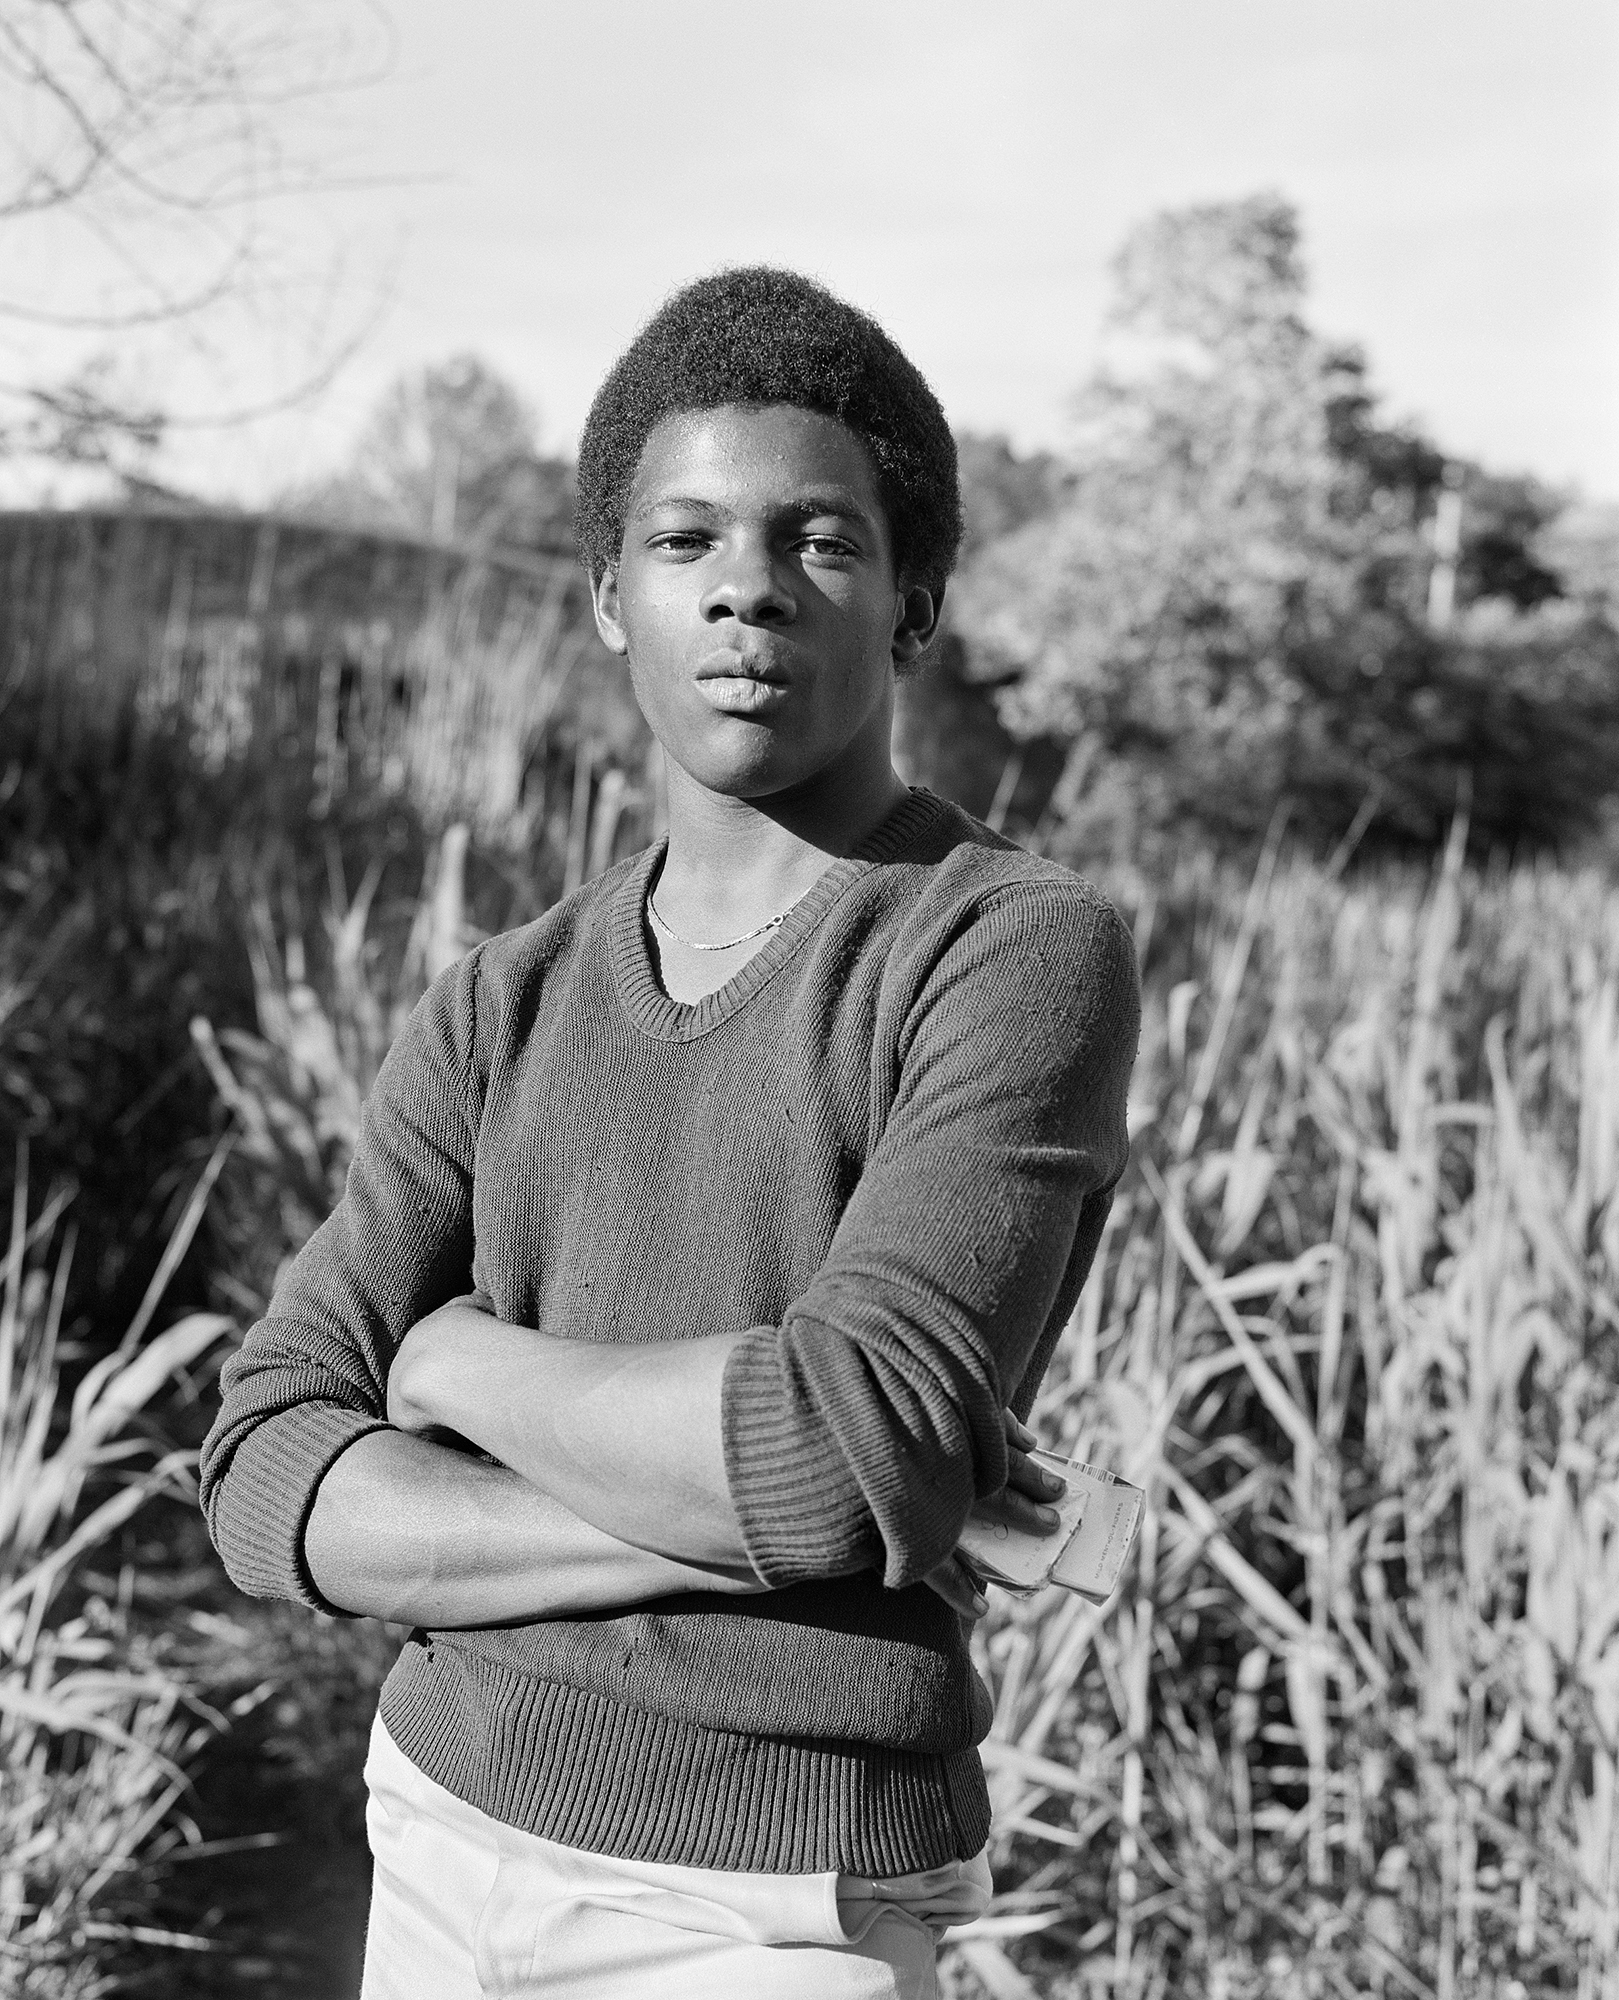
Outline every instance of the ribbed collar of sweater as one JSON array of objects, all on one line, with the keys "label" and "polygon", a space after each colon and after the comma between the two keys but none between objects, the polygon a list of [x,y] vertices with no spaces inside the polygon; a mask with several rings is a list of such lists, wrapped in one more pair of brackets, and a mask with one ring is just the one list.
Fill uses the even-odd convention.
[{"label": "ribbed collar of sweater", "polygon": [[754,956],[723,986],[692,1005],[672,999],[661,988],[649,949],[644,914],[647,892],[667,852],[667,836],[661,838],[633,864],[613,899],[610,918],[613,967],[619,993],[627,1014],[647,1034],[660,1040],[693,1040],[707,1033],[742,1007],[786,965],[850,886],[873,869],[902,855],[936,820],[944,809],[941,801],[925,790],[914,787],[870,835],[847,856],[835,859]]}]

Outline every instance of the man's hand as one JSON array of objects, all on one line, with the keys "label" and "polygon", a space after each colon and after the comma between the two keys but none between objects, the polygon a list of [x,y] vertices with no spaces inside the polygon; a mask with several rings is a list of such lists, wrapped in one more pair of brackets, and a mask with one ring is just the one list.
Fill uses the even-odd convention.
[{"label": "man's hand", "polygon": [[434,1400],[435,1362],[442,1363],[458,1331],[476,1338],[477,1324],[469,1315],[486,1318],[477,1308],[455,1299],[420,1320],[407,1332],[391,1363],[387,1385],[387,1415],[389,1423],[406,1434],[431,1437],[450,1428],[436,1410]]},{"label": "man's hand", "polygon": [[1030,1460],[1028,1453],[1038,1447],[1038,1439],[1008,1408],[1004,1413],[1009,1468],[1006,1486],[974,1505],[972,1518],[999,1523],[1026,1533],[1045,1536],[1060,1526],[1057,1509],[1048,1503],[1060,1498],[1067,1490],[1066,1480]]},{"label": "man's hand", "polygon": [[[1027,1453],[1038,1446],[1037,1438],[1007,1409],[1004,1414],[1009,1466],[1007,1485],[974,1505],[973,1519],[1004,1524],[1035,1535],[1049,1534],[1059,1526],[1059,1515],[1048,1503],[1066,1492],[1066,1481],[1030,1460]],[[927,1575],[925,1582],[967,1621],[975,1621],[987,1612],[986,1586],[966,1557],[958,1551]]]}]

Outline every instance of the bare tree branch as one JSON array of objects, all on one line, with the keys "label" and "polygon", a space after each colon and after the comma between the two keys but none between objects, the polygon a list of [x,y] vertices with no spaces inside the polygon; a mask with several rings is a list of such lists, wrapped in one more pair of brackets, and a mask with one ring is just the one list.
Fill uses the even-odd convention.
[{"label": "bare tree branch", "polygon": [[[0,395],[16,414],[0,417],[0,448],[99,463],[149,451],[167,431],[244,423],[317,396],[374,330],[390,288],[380,281],[334,331],[328,316],[347,252],[331,241],[321,303],[308,310],[301,288],[323,260],[297,226],[271,227],[270,205],[301,195],[345,193],[382,184],[374,176],[332,173],[330,116],[317,129],[299,117],[378,80],[392,64],[393,35],[381,0],[0,0],[0,324],[86,335],[187,329],[195,359],[168,377],[187,381],[190,406],[156,412],[147,393],[118,387],[141,376],[139,353],[125,351],[117,370],[99,361],[58,364],[64,378],[45,384],[0,380]],[[219,388],[209,410],[201,379],[227,385],[241,366],[236,345],[268,327],[306,349],[295,382],[244,405]],[[72,226],[84,255],[62,256],[56,214]]]},{"label": "bare tree branch", "polygon": [[[0,15],[0,225],[66,207],[88,224],[104,206],[125,237],[142,217],[218,217],[232,209],[250,211],[278,197],[332,187],[322,163],[287,156],[274,111],[341,94],[378,79],[391,59],[391,41],[381,61],[361,66],[349,60],[337,11],[295,0],[269,6],[224,0],[203,7],[188,0],[9,0]],[[41,313],[35,301],[0,295],[0,312]],[[376,0],[355,0],[381,33],[389,32]]]}]

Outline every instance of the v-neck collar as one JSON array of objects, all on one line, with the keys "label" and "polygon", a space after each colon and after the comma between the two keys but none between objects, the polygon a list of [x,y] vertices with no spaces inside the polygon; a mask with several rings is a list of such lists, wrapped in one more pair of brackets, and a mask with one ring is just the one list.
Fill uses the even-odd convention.
[{"label": "v-neck collar", "polygon": [[691,1004],[671,999],[659,982],[647,938],[644,912],[648,886],[666,854],[667,835],[648,848],[621,883],[611,905],[610,933],[613,970],[621,1002],[632,1021],[651,1037],[676,1042],[702,1037],[747,1003],[789,960],[851,884],[872,868],[898,856],[935,820],[943,804],[926,789],[914,788],[850,855],[833,860],[816,883],[769,936],[763,948],[720,988]]}]

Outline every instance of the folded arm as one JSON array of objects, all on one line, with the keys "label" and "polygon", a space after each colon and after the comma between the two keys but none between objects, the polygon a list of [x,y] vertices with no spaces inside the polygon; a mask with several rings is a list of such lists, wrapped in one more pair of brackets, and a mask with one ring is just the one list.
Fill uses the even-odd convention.
[{"label": "folded arm", "polygon": [[454,1301],[423,1320],[406,1336],[387,1383],[389,1420],[408,1433],[445,1428],[464,1437],[614,1538],[675,1559],[749,1570],[749,1560],[728,1491],[720,1418],[724,1369],[740,1333],[632,1346],[567,1340],[500,1321],[469,1304]]},{"label": "folded arm", "polygon": [[[271,1311],[225,1369],[222,1412],[203,1450],[202,1501],[225,1564],[242,1589],[340,1609],[478,1623],[628,1602],[674,1588],[770,1586],[875,1568],[892,1588],[927,1579],[958,1601],[951,1551],[974,1502],[1006,1490],[1011,1471],[1004,1407],[1037,1380],[1049,1339],[1088,1263],[1124,1152],[1124,1091],[1134,1050],[1137,1004],[1133,955],[1113,913],[1076,888],[1014,891],[945,950],[908,1015],[894,1100],[821,1273],[780,1324],[628,1348],[506,1329],[430,1415],[408,1416],[407,1334],[467,1290],[472,1254],[475,953],[437,984],[391,1052],[373,1092],[344,1203],[295,1261]],[[445,1423],[502,1459],[497,1468],[398,1433]]]},{"label": "folded arm", "polygon": [[[643,1556],[648,1578],[668,1589],[760,1590],[730,1496],[722,1435],[723,1371],[742,1334],[633,1348],[563,1340],[498,1321],[475,1306],[457,1300],[428,1316],[407,1334],[388,1381],[389,1418],[414,1444],[441,1427],[457,1432],[501,1461],[489,1489],[512,1514],[513,1589],[527,1570],[573,1587],[632,1585],[638,1580],[632,1556]],[[1035,1438],[1006,1411],[1008,1481],[975,1511],[1037,1534],[1056,1527],[1059,1518],[1046,1502],[1062,1493],[1062,1482],[1027,1458]],[[323,1484],[307,1541],[309,1564],[324,1594],[342,1603],[388,1556],[356,1536],[351,1557],[355,1579],[323,1580],[322,1508],[333,1480]],[[977,1582],[948,1553],[921,1578],[965,1616],[976,1617],[987,1607]],[[486,1559],[507,1572],[506,1538],[478,1547],[475,1514],[446,1550],[448,1570],[460,1579]],[[536,1534],[562,1558],[552,1566],[530,1557],[524,1536]],[[421,1505],[402,1460],[397,1504],[413,1513]],[[403,1549],[407,1569],[432,1521],[428,1508]],[[330,1518],[347,1522],[356,1515],[333,1493]],[[559,1491],[589,1515],[586,1523],[552,1496]],[[591,1537],[613,1560],[599,1562]]]},{"label": "folded arm", "polygon": [[1005,1403],[1048,1356],[1036,1350],[1084,1276],[1125,1151],[1124,1094],[1135,1045],[1137,1006],[1133,952],[1112,911],[1076,887],[1014,892],[945,951],[914,1008],[895,1101],[819,1275],[780,1325],[639,1346],[600,1345],[506,1325],[467,1305],[448,1305],[408,1334],[389,1381],[390,1417],[407,1430],[441,1423],[465,1435],[613,1537],[681,1560],[751,1569],[773,1585],[876,1567],[892,1587],[939,1579],[967,1517],[981,1503],[1028,1528],[1050,1487],[1007,1434]]},{"label": "folded arm", "polygon": [[765,1588],[743,1562],[731,1570],[687,1564],[621,1542],[578,1518],[516,1473],[420,1437],[383,1430],[358,1439],[337,1459],[318,1487],[304,1536],[304,1556],[313,1585],[325,1602],[347,1611],[435,1629],[485,1626],[612,1609],[685,1590],[747,1595]]}]

